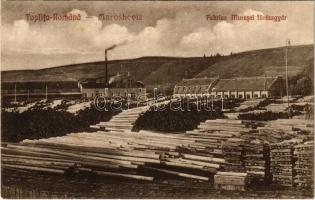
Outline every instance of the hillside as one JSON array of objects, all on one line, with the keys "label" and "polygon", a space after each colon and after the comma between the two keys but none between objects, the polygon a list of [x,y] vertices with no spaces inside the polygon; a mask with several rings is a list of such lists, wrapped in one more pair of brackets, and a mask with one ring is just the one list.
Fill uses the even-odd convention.
[{"label": "hillside", "polygon": [[[284,48],[274,48],[272,49],[267,49],[251,51],[240,53],[227,57],[227,59],[222,59],[214,64],[210,66],[205,70],[198,74],[197,77],[212,76],[220,75],[220,77],[225,78],[245,76],[251,76],[264,75],[265,72],[267,76],[272,76],[278,74],[284,74],[285,70],[285,52]],[[288,48],[288,69],[291,74],[295,74],[303,71],[305,67],[309,66],[309,61],[313,59],[314,49],[312,45],[304,45],[302,46],[293,46]]]},{"label": "hillside", "polygon": [[[109,61],[109,74],[114,75],[120,71],[128,71],[137,77],[137,79],[143,81],[147,86],[171,84],[172,85],[184,78],[201,77],[208,77],[219,76],[223,78],[239,77],[244,76],[263,76],[264,74],[271,75],[283,74],[285,68],[284,55],[284,47],[267,49],[244,52],[228,56],[202,57],[186,58],[164,57],[147,57],[132,59]],[[1,71],[2,81],[40,81],[77,80],[94,77],[105,76],[104,61],[100,62],[86,63],[35,70]],[[288,49],[288,62],[290,74],[296,74],[304,71],[308,68],[313,68],[313,64],[311,65],[313,58],[314,45],[304,45],[300,46],[293,46]]]}]

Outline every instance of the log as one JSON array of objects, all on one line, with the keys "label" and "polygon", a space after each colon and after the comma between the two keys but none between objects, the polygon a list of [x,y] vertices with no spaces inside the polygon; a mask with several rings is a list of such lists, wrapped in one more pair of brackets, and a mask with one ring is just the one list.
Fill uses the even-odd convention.
[{"label": "log", "polygon": [[213,162],[218,163],[224,163],[225,161],[224,159],[218,158],[208,157],[204,156],[200,156],[188,154],[182,154],[184,158],[189,159],[201,161]]},{"label": "log", "polygon": [[209,178],[207,177],[200,176],[184,173],[174,171],[163,169],[156,168],[152,167],[145,167],[145,168],[161,172],[169,174],[176,175],[182,177],[194,179],[206,181],[209,181]]},{"label": "log", "polygon": [[221,172],[217,172],[217,175],[230,176],[234,176],[243,177],[247,176],[247,173],[243,173],[229,172],[225,172],[219,171]]},{"label": "log", "polygon": [[201,166],[213,168],[217,169],[221,166],[218,164],[210,163],[198,161],[185,159],[181,158],[179,158],[179,160],[190,164],[193,164]]},{"label": "log", "polygon": [[152,177],[136,175],[126,174],[110,172],[99,171],[93,170],[92,173],[94,173],[98,175],[107,176],[113,176],[127,178],[139,180],[152,181],[155,179]]},{"label": "log", "polygon": [[2,160],[5,161],[18,162],[28,164],[34,164],[34,165],[38,164],[49,165],[53,166],[55,165],[60,166],[71,167],[75,166],[75,163],[67,162],[50,161],[38,160],[29,160],[18,158],[12,158],[2,157]]},{"label": "log", "polygon": [[76,145],[70,144],[66,144],[68,145],[63,144],[50,142],[46,142],[40,141],[41,142],[37,142],[36,145],[50,146],[53,147],[60,149],[67,149],[71,150],[84,151],[98,153],[105,153],[111,155],[115,155],[128,156],[146,158],[159,159],[159,155],[155,154],[154,152],[142,151],[135,150],[129,151],[125,151],[117,149],[113,149],[96,147],[74,146]]},{"label": "log", "polygon": [[17,169],[26,170],[36,171],[43,172],[48,172],[58,174],[64,174],[64,170],[53,169],[40,167],[34,167],[22,165],[5,164],[0,165],[5,168]]}]

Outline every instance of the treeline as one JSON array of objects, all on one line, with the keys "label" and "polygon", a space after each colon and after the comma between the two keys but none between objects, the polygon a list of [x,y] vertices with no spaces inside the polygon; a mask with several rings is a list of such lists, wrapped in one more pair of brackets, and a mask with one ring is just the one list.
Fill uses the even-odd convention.
[{"label": "treeline", "polygon": [[165,132],[181,132],[194,129],[202,122],[211,119],[223,118],[223,113],[219,110],[209,111],[209,105],[207,110],[204,105],[198,108],[196,104],[191,102],[187,104],[184,99],[180,102],[181,104],[181,110],[173,110],[170,104],[164,105],[157,107],[154,106],[150,108],[150,110],[146,112],[137,119],[133,128],[133,131],[145,130],[149,130]]},{"label": "treeline", "polygon": [[310,95],[314,94],[314,58],[310,59],[307,65],[308,66],[305,66],[303,71],[300,73],[296,75],[289,78],[289,83],[290,95]]},{"label": "treeline", "polygon": [[312,80],[311,79],[308,75],[304,74],[300,74],[289,78],[289,83],[290,95],[310,95],[314,93],[314,89]]},{"label": "treeline", "polygon": [[25,139],[36,139],[60,136],[73,132],[90,131],[89,125],[97,123],[101,121],[108,121],[114,115],[119,112],[110,110],[106,111],[101,111],[97,110],[94,106],[89,107],[91,108],[87,108],[78,112],[76,115],[62,110],[58,110],[50,108],[41,109],[40,107],[33,109],[31,109],[21,113],[15,112],[8,112],[3,110],[1,113],[2,122],[1,125],[1,134],[3,142],[17,142],[21,141]]}]

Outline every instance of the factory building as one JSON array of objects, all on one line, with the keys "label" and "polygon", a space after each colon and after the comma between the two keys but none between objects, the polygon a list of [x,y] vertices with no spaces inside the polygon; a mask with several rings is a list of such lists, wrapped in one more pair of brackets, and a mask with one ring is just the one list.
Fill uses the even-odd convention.
[{"label": "factory building", "polygon": [[99,96],[112,97],[117,97],[128,98],[136,100],[140,97],[145,97],[146,93],[146,89],[141,81],[136,81],[134,76],[130,75],[127,71],[123,73],[118,73],[117,75],[110,78],[108,84],[105,83],[106,77],[101,77],[93,79],[87,79],[80,82],[80,89],[82,94],[84,98],[92,98],[99,95]]},{"label": "factory building", "polygon": [[184,79],[180,82],[175,85],[174,90],[174,97],[193,97],[208,96],[210,95],[209,90],[210,92],[212,87],[216,84],[219,79],[217,78],[194,78],[192,79]]},{"label": "factory building", "polygon": [[227,79],[214,79],[210,78],[190,79],[184,79],[175,86],[174,91],[174,97],[179,97],[183,98],[187,97],[206,96],[212,96],[216,98],[238,98],[242,99],[261,98],[265,98],[276,97],[281,96],[283,91],[284,87],[282,87],[283,83],[283,78],[279,77],[247,77]]}]

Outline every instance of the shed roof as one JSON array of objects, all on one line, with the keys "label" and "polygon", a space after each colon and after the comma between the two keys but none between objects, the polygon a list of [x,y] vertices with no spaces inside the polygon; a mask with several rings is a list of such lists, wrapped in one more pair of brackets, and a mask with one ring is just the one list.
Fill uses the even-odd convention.
[{"label": "shed roof", "polygon": [[213,83],[218,79],[216,78],[195,78],[191,79],[184,79],[175,85],[178,86],[194,86],[209,85]]},{"label": "shed roof", "polygon": [[262,90],[268,90],[270,87],[279,77],[241,77],[243,78],[225,79],[220,79],[220,81],[214,86],[217,92],[218,91],[240,91],[245,90],[243,91],[251,90],[255,91]]}]

